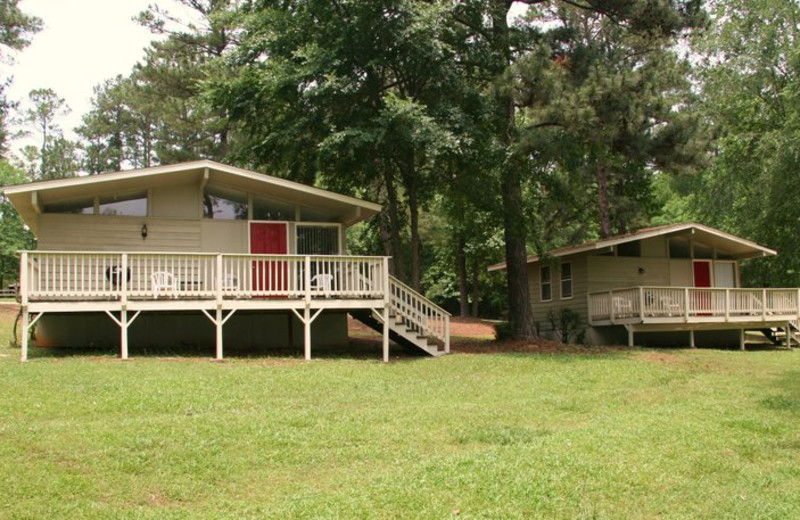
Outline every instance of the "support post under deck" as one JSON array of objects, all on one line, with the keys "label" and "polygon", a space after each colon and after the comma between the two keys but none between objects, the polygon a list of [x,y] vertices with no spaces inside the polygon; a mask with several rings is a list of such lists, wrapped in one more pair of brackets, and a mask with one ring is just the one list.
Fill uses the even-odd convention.
[{"label": "support post under deck", "polygon": [[690,332],[690,348],[696,348],[695,333],[694,329],[691,329]]},{"label": "support post under deck", "polygon": [[741,351],[745,351],[745,331],[744,329],[740,329],[740,349]]},{"label": "support post under deck", "polygon": [[21,350],[21,355],[20,362],[26,362],[28,357],[29,331],[29,315],[27,306],[23,306],[21,309],[22,315],[22,328],[21,333],[22,337]]},{"label": "support post under deck", "polygon": [[389,361],[389,319],[390,319],[388,306],[384,306],[382,314],[383,323],[382,332],[382,344],[383,362],[388,363]]}]

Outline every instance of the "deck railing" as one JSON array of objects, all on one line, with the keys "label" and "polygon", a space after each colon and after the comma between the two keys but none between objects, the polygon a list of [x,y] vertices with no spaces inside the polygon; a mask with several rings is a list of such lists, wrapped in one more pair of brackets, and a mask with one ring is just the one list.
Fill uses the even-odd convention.
[{"label": "deck railing", "polygon": [[442,342],[446,353],[450,352],[449,335],[449,320],[452,315],[394,277],[390,275],[390,310],[396,315],[402,316],[408,327],[416,332],[422,337],[432,337]]},{"label": "deck railing", "polygon": [[21,295],[24,301],[63,301],[177,299],[313,298],[383,298],[388,288],[388,274],[383,257],[288,255],[250,255],[199,253],[126,253],[30,251],[21,253]]},{"label": "deck railing", "polygon": [[671,287],[633,287],[600,292],[590,293],[588,298],[590,322],[659,319],[722,318],[724,322],[732,319],[739,320],[751,318],[755,321],[765,321],[770,318],[791,316],[797,319],[800,315],[800,289],[754,289]]}]

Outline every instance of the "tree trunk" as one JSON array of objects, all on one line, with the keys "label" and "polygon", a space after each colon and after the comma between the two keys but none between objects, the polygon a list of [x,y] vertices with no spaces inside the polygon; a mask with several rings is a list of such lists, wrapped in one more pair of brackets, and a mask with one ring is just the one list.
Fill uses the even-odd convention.
[{"label": "tree trunk", "polygon": [[475,261],[472,267],[472,307],[471,316],[477,318],[479,315],[480,289],[480,282],[479,273],[480,265]]},{"label": "tree trunk", "polygon": [[[524,166],[524,162],[514,155],[508,156],[516,142],[515,119],[515,107],[509,94],[499,89],[495,97],[498,108],[496,123],[496,131],[500,133],[499,140],[505,145],[506,159],[501,167],[501,188],[507,272],[507,290],[509,305],[509,316],[513,326],[514,337],[521,339],[536,338],[536,329],[529,298],[526,246],[526,228],[522,194],[521,171]],[[492,5],[492,44],[497,78],[504,73],[511,61],[511,46],[507,16],[513,0],[495,0]]]},{"label": "tree trunk", "polygon": [[602,162],[598,162],[596,166],[596,177],[598,189],[598,201],[600,224],[600,231],[602,239],[612,236],[611,222],[609,205],[608,182],[607,171],[605,166]]},{"label": "tree trunk", "polygon": [[387,209],[389,218],[388,227],[391,249],[390,271],[403,282],[407,282],[407,279],[402,257],[402,243],[400,233],[401,227],[399,213],[399,207],[398,198],[391,167],[385,165],[383,169],[384,178],[387,194],[388,205]]},{"label": "tree trunk", "polygon": [[413,150],[410,154],[408,163],[404,168],[404,174],[405,186],[407,193],[409,208],[410,225],[411,247],[411,274],[410,285],[415,291],[420,291],[420,283],[421,279],[420,268],[421,241],[419,233],[419,213],[418,180]]},{"label": "tree trunk", "polygon": [[457,240],[456,251],[456,260],[459,285],[459,294],[460,316],[465,317],[469,316],[468,287],[467,276],[467,268],[465,248],[465,240],[462,233],[459,233]]}]

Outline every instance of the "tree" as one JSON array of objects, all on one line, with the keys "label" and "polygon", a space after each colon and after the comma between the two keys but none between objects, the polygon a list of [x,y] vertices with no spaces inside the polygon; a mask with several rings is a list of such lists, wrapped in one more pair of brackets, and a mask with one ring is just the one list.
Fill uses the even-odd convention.
[{"label": "tree", "polygon": [[[422,207],[430,200],[437,161],[455,150],[456,137],[445,116],[457,108],[446,98],[453,81],[451,54],[441,44],[441,17],[445,11],[439,2],[378,1],[337,3],[308,0],[285,6],[283,2],[265,1],[251,3],[241,8],[243,31],[234,66],[245,72],[233,78],[220,78],[212,84],[211,97],[240,127],[241,139],[236,157],[245,162],[303,182],[319,182],[332,189],[361,193],[384,202],[387,209],[380,220],[385,252],[393,258],[392,271],[419,289],[421,248],[419,218]],[[405,255],[406,228],[410,244],[409,254]],[[406,277],[406,258],[410,258],[410,277]]]},{"label": "tree", "polygon": [[[550,4],[530,9],[528,15],[554,29],[546,53],[531,53],[519,59],[512,69],[515,84],[514,95],[523,112],[519,125],[522,145],[538,155],[539,162],[558,161],[564,168],[581,170],[585,182],[595,185],[590,199],[577,202],[595,206],[600,237],[607,237],[646,224],[654,207],[650,184],[656,171],[685,169],[698,165],[706,149],[707,141],[696,116],[686,109],[694,103],[689,80],[690,66],[673,51],[673,39],[668,35],[631,33],[606,16],[565,4]],[[551,146],[536,137],[544,128],[551,129],[544,134],[547,140],[556,140],[558,147]]]},{"label": "tree", "polygon": [[35,128],[41,137],[41,143],[38,149],[28,146],[23,152],[29,164],[29,173],[31,177],[40,180],[60,178],[73,175],[78,168],[75,156],[76,146],[64,138],[60,127],[58,123],[58,119],[68,114],[70,110],[64,99],[60,97],[51,89],[34,89],[29,94],[29,99],[32,104],[26,111],[24,120]]},{"label": "tree", "polygon": [[[30,42],[30,37],[41,29],[41,19],[25,14],[18,6],[20,0],[0,0],[0,60],[9,60],[10,53],[25,48]],[[5,154],[7,150],[8,131],[6,125],[6,121],[10,111],[16,107],[16,103],[9,101],[5,94],[5,90],[11,82],[11,78],[1,78],[0,83],[0,154]]]},{"label": "tree", "polygon": [[229,70],[222,67],[222,57],[235,42],[227,14],[238,2],[231,0],[181,0],[182,4],[192,10],[200,20],[196,23],[185,23],[156,5],[139,14],[137,21],[163,39],[152,42],[145,51],[145,55],[128,76],[108,80],[95,88],[92,110],[84,118],[79,132],[83,138],[88,171],[95,173],[121,170],[123,166],[146,167],[158,164],[167,164],[200,158],[223,160],[228,152],[230,131],[225,112],[211,108],[201,94],[203,83],[216,74],[229,75]]},{"label": "tree", "polygon": [[[7,198],[0,194],[0,287],[5,287],[10,283],[19,279],[19,258],[17,254],[19,250],[34,249],[35,243],[32,234],[23,223],[20,217]],[[6,160],[0,160],[0,188],[25,182],[25,172],[13,167]]]},{"label": "tree", "polygon": [[743,278],[747,283],[764,286],[796,286],[800,281],[800,247],[795,239],[800,213],[791,196],[800,186],[797,170],[797,159],[800,155],[800,45],[797,38],[797,24],[800,19],[800,5],[788,0],[726,0],[713,3],[711,27],[706,37],[696,47],[704,56],[701,73],[703,109],[719,136],[711,163],[697,183],[689,186],[693,212],[702,221],[775,248],[781,252],[779,256],[743,265]]},{"label": "tree", "polygon": [[[530,225],[526,224],[523,193],[526,177],[538,171],[530,160],[536,156],[534,149],[520,147],[521,139],[518,124],[520,106],[509,83],[510,70],[521,57],[529,57],[540,66],[527,67],[525,81],[532,86],[547,79],[543,58],[555,58],[559,49],[555,35],[561,31],[561,27],[549,27],[533,18],[513,24],[508,23],[509,10],[515,2],[511,0],[471,0],[454,4],[452,16],[457,25],[452,35],[454,44],[458,46],[464,73],[481,94],[486,108],[488,125],[492,132],[493,157],[497,166],[502,204],[510,317],[516,338],[528,338],[537,335],[529,300],[526,257],[526,242]],[[653,35],[673,37],[688,27],[693,27],[702,21],[700,3],[692,0],[684,1],[637,0],[633,1],[588,2],[530,0],[518,3],[534,6],[569,4],[581,10],[608,17],[631,33],[642,36]]]}]

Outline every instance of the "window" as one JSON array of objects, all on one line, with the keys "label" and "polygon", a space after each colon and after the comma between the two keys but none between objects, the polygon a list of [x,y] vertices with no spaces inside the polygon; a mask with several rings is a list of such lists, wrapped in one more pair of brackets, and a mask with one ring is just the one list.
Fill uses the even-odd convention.
[{"label": "window", "polygon": [[641,245],[639,241],[635,241],[631,242],[622,243],[617,245],[617,256],[624,257],[641,257]]},{"label": "window", "polygon": [[147,195],[145,191],[138,193],[119,196],[99,197],[99,214],[104,215],[139,216],[147,216]]},{"label": "window", "polygon": [[295,211],[293,205],[258,197],[253,197],[253,220],[274,221],[295,221]]},{"label": "window", "polygon": [[46,204],[44,208],[44,213],[80,214],[87,214],[89,215],[94,214],[94,198],[88,199],[51,204]]},{"label": "window", "polygon": [[229,220],[247,220],[248,216],[247,201],[247,197],[246,193],[220,187],[209,186],[205,189],[203,197],[203,214],[204,218]]},{"label": "window", "polygon": [[297,247],[297,254],[304,255],[332,255],[339,254],[339,226],[302,225],[298,224],[296,229]]},{"label": "window", "polygon": [[550,301],[552,297],[551,269],[550,266],[542,266],[540,270],[540,295],[542,301]]},{"label": "window", "polygon": [[571,263],[562,263],[561,266],[561,298],[563,299],[572,298],[572,282]]}]

